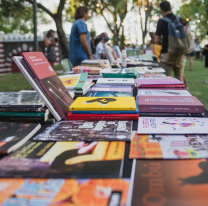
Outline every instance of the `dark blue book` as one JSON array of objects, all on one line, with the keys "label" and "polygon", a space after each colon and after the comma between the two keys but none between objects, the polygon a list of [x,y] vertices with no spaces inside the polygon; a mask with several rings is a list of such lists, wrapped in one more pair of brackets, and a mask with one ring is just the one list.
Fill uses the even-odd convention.
[{"label": "dark blue book", "polygon": [[138,108],[138,104],[136,102],[136,111],[72,111],[72,114],[138,114],[139,112]]},{"label": "dark blue book", "polygon": [[133,93],[131,92],[115,91],[89,91],[87,95],[87,97],[132,97],[133,95]]}]

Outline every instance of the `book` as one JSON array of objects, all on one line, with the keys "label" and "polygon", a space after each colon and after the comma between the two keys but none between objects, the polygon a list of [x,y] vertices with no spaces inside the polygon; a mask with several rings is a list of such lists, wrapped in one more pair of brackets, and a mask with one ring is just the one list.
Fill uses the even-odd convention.
[{"label": "book", "polygon": [[17,149],[30,139],[41,127],[41,125],[39,124],[34,124],[26,123],[28,124],[21,123],[1,122],[0,123],[0,154],[6,154],[11,153],[11,152],[16,150]]},{"label": "book", "polygon": [[43,101],[37,93],[17,92],[0,92],[0,108],[39,108],[44,107],[45,103]]},{"label": "book", "polygon": [[176,160],[172,161],[168,160],[136,160],[136,169],[134,179],[134,186],[132,200],[132,206],[145,206],[149,205],[180,206],[184,205],[193,206],[199,205],[202,206],[207,206],[207,195],[208,185],[207,176],[208,164],[208,160],[204,159],[199,159],[195,160]]},{"label": "book", "polygon": [[208,118],[193,118],[189,117],[187,118],[179,117],[140,117],[138,123],[138,128],[137,133],[140,134],[207,134]]},{"label": "book", "polygon": [[103,60],[95,60],[85,59],[87,60],[83,60],[81,64],[83,66],[98,67],[100,67],[104,69],[105,68],[110,68],[110,62],[107,60],[101,59]]},{"label": "book", "polygon": [[132,92],[132,90],[131,86],[125,86],[109,85],[96,85],[98,84],[94,85],[91,89],[91,91],[117,91],[128,92]]},{"label": "book", "polygon": [[102,84],[115,85],[119,85],[130,86],[134,86],[135,84],[135,82],[133,78],[132,79],[130,78],[100,78],[97,80],[97,84],[101,84],[104,85]]},{"label": "book", "polygon": [[133,95],[133,93],[131,92],[123,92],[119,91],[121,92],[117,91],[119,92],[113,91],[90,91],[87,95],[87,97],[132,97]]},{"label": "book", "polygon": [[139,108],[139,112],[144,112],[151,113],[149,112],[177,113],[204,113],[204,106],[196,97],[190,96],[144,96],[140,96],[138,102]]},{"label": "book", "polygon": [[66,88],[66,89],[83,90],[84,87],[87,79],[88,74],[86,73],[82,73],[80,74],[76,74],[60,76],[59,77],[61,81]]},{"label": "book", "polygon": [[173,113],[167,112],[169,113],[159,112],[155,113],[151,112],[147,113],[149,112],[140,112],[139,114],[140,116],[149,117],[153,116],[158,117],[204,117],[205,115],[205,113]]},{"label": "book", "polygon": [[74,102],[69,108],[69,111],[86,111],[103,110],[111,111],[109,110],[119,111],[123,111],[121,110],[128,111],[134,111],[136,110],[136,106],[134,97],[99,97],[101,98],[93,97],[78,97]]},{"label": "book", "polygon": [[129,179],[126,178],[122,179],[121,178],[117,179],[62,179],[45,179],[37,178],[32,179],[14,178],[16,179],[8,178],[0,179],[1,190],[0,205],[43,205],[41,206],[52,205],[60,206],[69,205],[77,206],[86,205],[98,205],[107,206],[113,205],[120,206],[126,206],[129,184]]},{"label": "book", "polygon": [[32,139],[35,141],[101,141],[110,141],[108,140],[115,141],[120,141],[118,140],[126,141],[130,141],[131,135],[131,133],[132,121],[86,121],[80,120],[78,121],[70,121],[58,122],[54,124],[47,128],[46,129],[46,130]]},{"label": "book", "polygon": [[100,71],[103,69],[101,67],[97,67],[83,66],[77,66],[73,68],[73,73],[76,73],[74,74],[79,73],[83,73],[94,74],[98,75],[96,74],[100,74]]},{"label": "book", "polygon": [[46,177],[61,178],[75,178],[79,177],[84,178],[106,178],[108,177],[113,178],[117,178],[122,176],[123,167],[122,169],[123,162],[122,164],[125,148],[125,142],[119,141],[107,142],[109,141],[79,142],[33,142],[29,141],[20,148],[8,156],[5,157],[0,160],[0,177],[25,177],[42,178]]},{"label": "book", "polygon": [[208,156],[208,147],[206,143],[208,140],[208,135],[139,135],[136,133],[131,143],[129,158],[134,159],[134,158],[139,159],[188,159],[207,158]]},{"label": "book", "polygon": [[96,81],[102,76],[98,75],[88,75],[87,79],[89,80]]},{"label": "book", "polygon": [[[71,104],[73,101],[73,99],[67,91],[61,81],[58,77],[56,73],[51,66],[42,52],[23,52],[22,54],[23,60],[28,67],[28,71],[34,75],[36,81],[36,85],[38,84],[39,86],[45,93],[49,99],[53,104],[60,117],[61,118],[57,118],[57,121],[63,118],[63,119],[67,119],[68,108]],[[48,107],[50,111],[50,109],[52,108]],[[36,88],[35,86],[34,89]]]},{"label": "book", "polygon": [[192,96],[188,91],[184,89],[183,91],[183,89],[179,90],[171,89],[138,89],[138,94],[136,95],[141,96]]},{"label": "book", "polygon": [[172,88],[176,87],[181,88],[185,88],[185,86],[182,82],[175,78],[164,78],[156,79],[158,78],[153,78],[151,79],[136,79],[135,81],[139,88],[143,88],[147,87],[146,88],[150,87],[151,89],[151,87],[155,88],[160,87],[158,88],[163,87],[171,87],[169,88],[174,87]]},{"label": "book", "polygon": [[135,78],[133,79],[137,78],[138,74],[136,71],[132,71],[127,69],[103,69],[101,72],[101,73],[103,76],[103,78]]},{"label": "book", "polygon": [[68,120],[103,120],[101,121],[110,120],[120,120],[118,121],[127,120],[138,120],[139,116],[137,112],[137,114],[117,114],[116,112],[113,114],[72,114],[70,111],[68,114]]}]

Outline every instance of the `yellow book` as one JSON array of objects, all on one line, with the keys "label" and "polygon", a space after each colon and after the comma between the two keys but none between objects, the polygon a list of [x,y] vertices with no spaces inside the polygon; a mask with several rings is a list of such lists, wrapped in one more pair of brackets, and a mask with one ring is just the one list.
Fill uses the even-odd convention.
[{"label": "yellow book", "polygon": [[100,98],[94,97],[78,97],[71,105],[69,108],[69,111],[114,111],[136,111],[136,106],[134,97],[98,97]]}]

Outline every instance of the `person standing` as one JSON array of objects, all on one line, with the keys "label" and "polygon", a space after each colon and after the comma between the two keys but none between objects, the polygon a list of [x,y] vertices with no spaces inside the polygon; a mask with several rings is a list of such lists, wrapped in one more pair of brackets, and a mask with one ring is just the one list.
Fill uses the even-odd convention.
[{"label": "person standing", "polygon": [[[184,54],[178,55],[175,54],[175,55],[169,53],[168,50],[169,43],[168,38],[169,35],[168,22],[162,19],[160,19],[157,24],[157,27],[155,35],[155,44],[160,44],[162,37],[162,48],[160,56],[160,66],[165,69],[167,77],[172,75],[172,71],[174,71],[175,77],[181,81],[183,82],[184,61]],[[164,1],[160,3],[160,7],[162,16],[165,17],[169,18],[172,21],[177,20],[175,15],[172,12],[170,4],[168,1]]]},{"label": "person standing", "polygon": [[207,68],[208,66],[208,44],[204,46],[206,47],[202,48],[204,49],[205,59],[205,68]]},{"label": "person standing", "polygon": [[87,26],[85,22],[86,21],[88,20],[89,16],[89,11],[87,7],[83,6],[77,8],[75,14],[75,21],[72,27],[71,31],[69,47],[70,54],[70,58],[71,62],[74,67],[82,64],[81,63],[81,62],[86,59],[94,59],[92,54],[91,51],[91,47],[90,34],[88,30],[87,31]]},{"label": "person standing", "polygon": [[198,39],[196,39],[195,52],[195,56],[196,60],[199,60],[200,58],[201,46]]},{"label": "person standing", "polygon": [[54,38],[55,32],[54,30],[50,29],[47,33],[45,39],[45,45],[47,48],[47,52],[46,57],[49,62],[53,68],[54,63],[56,60],[55,47],[55,43],[59,40]]}]

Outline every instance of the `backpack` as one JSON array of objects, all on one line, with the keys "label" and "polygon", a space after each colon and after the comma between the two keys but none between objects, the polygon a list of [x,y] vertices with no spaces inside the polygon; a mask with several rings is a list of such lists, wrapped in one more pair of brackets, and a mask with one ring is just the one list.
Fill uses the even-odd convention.
[{"label": "backpack", "polygon": [[168,39],[168,52],[173,55],[178,56],[183,54],[187,54],[190,46],[189,38],[188,37],[185,33],[184,28],[181,22],[180,21],[179,16],[178,18],[177,15],[175,20],[172,20],[166,17],[164,17],[161,19],[167,22],[168,22],[168,30],[169,34]]}]

